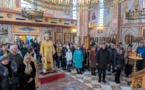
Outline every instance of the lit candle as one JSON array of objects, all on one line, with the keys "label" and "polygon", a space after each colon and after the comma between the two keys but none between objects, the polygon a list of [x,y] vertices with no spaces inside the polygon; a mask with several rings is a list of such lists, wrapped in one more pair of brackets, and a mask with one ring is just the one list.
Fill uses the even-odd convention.
[{"label": "lit candle", "polygon": [[97,0],[95,0],[95,3],[97,3]]},{"label": "lit candle", "polygon": [[84,0],[82,0],[82,4],[84,5]]},{"label": "lit candle", "polygon": [[60,3],[62,4],[62,0],[61,1]]}]

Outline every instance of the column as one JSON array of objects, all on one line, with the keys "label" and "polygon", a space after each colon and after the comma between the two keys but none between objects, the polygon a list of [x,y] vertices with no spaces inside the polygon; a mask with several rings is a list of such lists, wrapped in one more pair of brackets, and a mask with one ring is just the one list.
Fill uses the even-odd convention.
[{"label": "column", "polygon": [[77,25],[77,36],[81,37],[80,38],[80,45],[84,44],[84,36],[88,36],[88,24],[89,26],[88,21],[88,11],[80,11],[78,12]]},{"label": "column", "polygon": [[120,42],[120,34],[121,36],[120,27],[120,20],[119,22],[120,18],[120,5],[114,5],[112,9],[113,11],[112,12],[111,23],[110,27],[111,31],[111,34],[115,34],[118,35],[117,38],[116,43]]},{"label": "column", "polygon": [[52,27],[52,41],[55,45],[56,44],[56,40],[55,33],[55,27]]}]

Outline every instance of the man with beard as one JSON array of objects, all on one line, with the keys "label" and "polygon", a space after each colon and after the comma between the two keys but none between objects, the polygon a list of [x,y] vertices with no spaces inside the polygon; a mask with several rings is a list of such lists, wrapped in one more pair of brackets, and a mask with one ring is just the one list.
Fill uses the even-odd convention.
[{"label": "man with beard", "polygon": [[43,71],[42,69],[43,73],[46,73],[53,72],[54,67],[53,60],[53,56],[55,53],[55,49],[52,42],[49,37],[49,35],[50,34],[46,33],[44,39],[41,44],[40,53],[42,56],[42,65]]}]

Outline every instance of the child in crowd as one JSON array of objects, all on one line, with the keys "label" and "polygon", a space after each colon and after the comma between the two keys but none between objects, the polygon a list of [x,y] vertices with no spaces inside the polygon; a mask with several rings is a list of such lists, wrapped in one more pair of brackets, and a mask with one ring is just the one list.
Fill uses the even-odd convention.
[{"label": "child in crowd", "polygon": [[66,53],[67,67],[67,71],[70,72],[71,72],[71,68],[72,60],[71,62],[72,58],[72,53],[70,49],[68,49],[68,51]]}]

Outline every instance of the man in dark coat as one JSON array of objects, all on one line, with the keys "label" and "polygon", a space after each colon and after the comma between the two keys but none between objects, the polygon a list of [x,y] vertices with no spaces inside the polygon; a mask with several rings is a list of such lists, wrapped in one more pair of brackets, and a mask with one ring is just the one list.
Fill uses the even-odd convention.
[{"label": "man in dark coat", "polygon": [[111,73],[111,65],[112,67],[112,71],[114,74],[115,69],[114,71],[115,67],[114,69],[114,56],[117,52],[117,50],[115,48],[114,44],[111,44],[110,48],[108,49],[109,53],[109,61],[110,61],[108,69],[109,73]]},{"label": "man in dark coat", "polygon": [[26,56],[27,50],[27,49],[25,45],[23,43],[23,46],[20,50],[24,58],[25,54]]},{"label": "man in dark coat", "polygon": [[0,56],[6,56],[9,52],[7,49],[7,44],[3,44],[2,46],[2,50],[0,50]]},{"label": "man in dark coat", "polygon": [[62,64],[62,69],[65,70],[66,70],[66,55],[67,49],[65,44],[64,43],[62,50],[61,51],[62,57],[61,66]]},{"label": "man in dark coat", "polygon": [[125,48],[124,50],[123,45],[121,41],[119,44],[119,46],[117,50],[118,52],[121,48],[123,51],[123,55],[125,55]]},{"label": "man in dark coat", "polygon": [[106,45],[107,44],[103,43],[100,50],[98,52],[97,65],[98,65],[99,73],[99,80],[98,81],[100,84],[101,80],[101,76],[103,73],[103,82],[106,83],[105,78],[106,74],[106,70],[109,65],[109,53],[106,47]]},{"label": "man in dark coat", "polygon": [[19,53],[18,55],[18,49],[17,45],[13,45],[10,47],[10,51],[11,51],[8,55],[8,56],[11,61],[15,61],[15,63],[17,64],[18,70],[18,72],[19,74],[20,66],[23,62],[23,60],[21,56],[20,55]]}]

